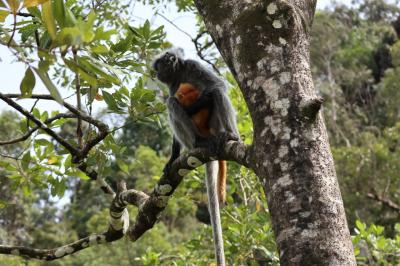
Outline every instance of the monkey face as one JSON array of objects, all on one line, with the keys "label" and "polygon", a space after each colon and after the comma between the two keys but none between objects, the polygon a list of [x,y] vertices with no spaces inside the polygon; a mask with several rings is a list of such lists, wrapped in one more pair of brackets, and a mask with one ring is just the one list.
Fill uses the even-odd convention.
[{"label": "monkey face", "polygon": [[157,77],[161,82],[168,83],[173,82],[176,77],[176,73],[178,72],[179,63],[179,59],[175,54],[168,52],[166,52],[166,53],[155,61],[153,65],[154,70],[157,72]]}]

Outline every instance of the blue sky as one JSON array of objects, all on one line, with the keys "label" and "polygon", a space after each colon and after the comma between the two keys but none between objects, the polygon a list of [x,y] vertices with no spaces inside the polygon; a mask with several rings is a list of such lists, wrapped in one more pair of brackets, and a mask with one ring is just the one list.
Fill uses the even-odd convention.
[{"label": "blue sky", "polygon": [[[2,84],[0,88],[0,91],[6,93],[19,93],[19,87],[25,71],[25,67],[23,63],[15,62],[14,58],[6,47],[0,45],[0,74],[2,78]],[[140,14],[140,18],[135,16],[135,20],[139,22],[149,19],[153,26],[165,25],[168,40],[177,45],[185,49],[185,53],[187,57],[195,58],[196,54],[192,43],[188,37],[162,18],[153,16],[154,11],[151,8],[136,4],[135,9],[137,9],[136,14]],[[193,36],[196,36],[195,19],[192,13],[177,13],[175,8],[165,9],[164,15],[174,22],[175,24],[180,26],[187,32]],[[56,103],[51,103],[43,101],[36,106],[47,110],[52,110],[60,108]],[[47,93],[47,91],[41,82],[37,77],[34,93]],[[319,0],[317,3],[317,8],[322,9],[328,6],[331,0]],[[0,101],[0,111],[6,109],[10,109],[7,105]],[[24,100],[23,104],[27,109],[32,102],[32,101]],[[340,2],[345,2],[347,1],[341,0]]]}]

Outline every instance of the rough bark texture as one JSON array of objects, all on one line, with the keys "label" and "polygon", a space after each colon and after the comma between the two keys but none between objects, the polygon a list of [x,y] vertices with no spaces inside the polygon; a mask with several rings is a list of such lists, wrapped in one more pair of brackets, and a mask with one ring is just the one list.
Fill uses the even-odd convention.
[{"label": "rough bark texture", "polygon": [[294,0],[262,1],[230,0],[195,0],[197,7],[222,55],[238,82],[250,111],[254,126],[253,156],[250,161],[250,165],[262,182],[268,201],[282,265],[355,265],[352,245],[325,127],[319,110],[323,101],[316,96],[310,71],[309,48],[309,30],[311,26],[317,0]]}]

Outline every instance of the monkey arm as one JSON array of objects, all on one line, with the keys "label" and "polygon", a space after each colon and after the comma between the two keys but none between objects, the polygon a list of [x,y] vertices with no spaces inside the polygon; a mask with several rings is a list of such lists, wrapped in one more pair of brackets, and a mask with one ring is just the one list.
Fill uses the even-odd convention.
[{"label": "monkey arm", "polygon": [[206,107],[208,107],[211,109],[213,101],[212,100],[212,94],[210,91],[206,90],[207,91],[204,91],[196,101],[188,107],[185,108],[185,110],[189,117],[195,114],[202,109]]},{"label": "monkey arm", "polygon": [[170,123],[174,133],[174,135],[180,143],[184,145],[187,149],[193,148],[196,140],[196,135],[199,135],[199,133],[191,119],[175,97],[169,97],[167,100],[167,107],[169,111],[169,115]]}]

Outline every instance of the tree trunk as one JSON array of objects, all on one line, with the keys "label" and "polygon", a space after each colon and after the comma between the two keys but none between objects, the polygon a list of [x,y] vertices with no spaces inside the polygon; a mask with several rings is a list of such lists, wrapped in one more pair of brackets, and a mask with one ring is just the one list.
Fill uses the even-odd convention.
[{"label": "tree trunk", "polygon": [[310,30],[317,0],[287,0],[265,1],[227,0],[195,0],[198,9],[204,20],[208,30],[237,81],[242,91],[252,117],[254,129],[253,155],[250,164],[262,183],[266,194],[282,265],[356,265],[353,249],[324,123],[319,111],[322,101],[315,93],[310,68],[309,52]]}]

